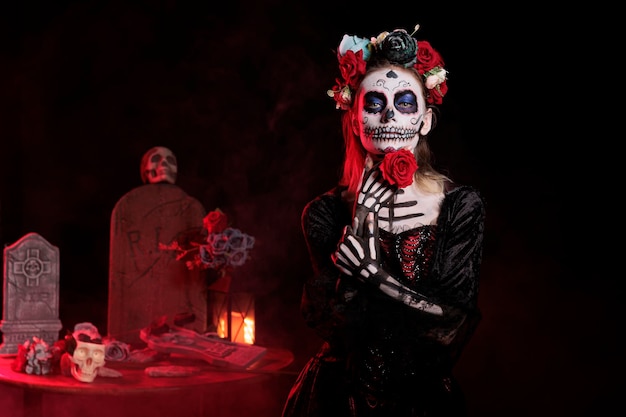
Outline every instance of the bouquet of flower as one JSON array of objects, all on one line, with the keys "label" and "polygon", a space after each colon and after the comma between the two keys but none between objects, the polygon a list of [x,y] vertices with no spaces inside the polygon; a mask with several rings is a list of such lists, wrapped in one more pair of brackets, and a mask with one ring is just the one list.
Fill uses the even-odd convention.
[{"label": "bouquet of flower", "polygon": [[255,241],[254,237],[244,233],[238,229],[228,226],[228,216],[218,208],[206,215],[203,219],[203,228],[202,241],[198,242],[193,240],[184,245],[177,241],[174,241],[168,245],[160,243],[159,250],[172,250],[177,252],[176,260],[184,260],[189,271],[198,268],[202,270],[207,269],[213,269],[219,272],[223,272],[228,268],[242,266],[249,259],[249,251],[253,248]]},{"label": "bouquet of flower", "polygon": [[18,346],[18,351],[16,357],[11,365],[12,371],[21,372],[34,375],[46,375],[53,372],[55,367],[60,361],[61,352],[64,351],[64,342],[55,343],[51,348],[44,340],[38,337],[34,336],[22,344]]}]

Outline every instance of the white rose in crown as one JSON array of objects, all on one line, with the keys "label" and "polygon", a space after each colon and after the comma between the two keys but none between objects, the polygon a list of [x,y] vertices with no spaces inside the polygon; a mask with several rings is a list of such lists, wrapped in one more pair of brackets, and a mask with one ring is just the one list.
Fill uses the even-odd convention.
[{"label": "white rose in crown", "polygon": [[442,83],[446,80],[447,71],[440,67],[436,67],[426,73],[425,76],[425,85],[427,89],[432,89],[436,87]]}]

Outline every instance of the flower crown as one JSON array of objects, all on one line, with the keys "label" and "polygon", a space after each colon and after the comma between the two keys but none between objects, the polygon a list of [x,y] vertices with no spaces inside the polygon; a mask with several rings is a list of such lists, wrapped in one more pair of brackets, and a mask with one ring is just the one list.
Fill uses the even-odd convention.
[{"label": "flower crown", "polygon": [[382,60],[401,65],[406,68],[414,67],[423,77],[427,93],[426,99],[429,104],[441,104],[443,96],[447,93],[446,75],[447,71],[443,68],[444,63],[439,53],[426,41],[419,41],[413,38],[413,34],[420,28],[416,24],[414,32],[410,34],[405,29],[396,29],[391,32],[383,32],[376,37],[369,40],[355,36],[344,35],[337,52],[341,77],[336,79],[336,85],[326,93],[336,101],[336,109],[348,110],[352,104],[354,94],[366,71],[367,64]]}]

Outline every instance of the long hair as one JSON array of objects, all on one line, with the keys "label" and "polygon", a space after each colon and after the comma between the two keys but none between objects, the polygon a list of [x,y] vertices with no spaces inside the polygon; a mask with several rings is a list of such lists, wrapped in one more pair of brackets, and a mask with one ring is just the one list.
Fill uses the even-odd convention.
[{"label": "long hair", "polygon": [[[354,199],[359,190],[367,153],[362,145],[359,137],[352,128],[352,118],[357,109],[357,100],[355,99],[350,109],[344,112],[342,116],[342,128],[345,152],[341,178],[339,182],[340,186],[348,187],[346,198],[350,200]],[[428,135],[420,135],[419,141],[414,149],[414,153],[419,168],[415,174],[415,181],[420,188],[427,192],[442,192],[444,184],[449,178],[435,169],[432,164],[432,153],[428,144]],[[411,71],[421,87],[422,94],[425,95],[426,88],[423,83],[422,76],[413,68],[406,68]],[[427,104],[427,108],[432,109],[432,117],[431,132],[435,127],[437,123],[438,110],[436,106]],[[375,65],[368,66],[366,74],[383,66],[395,66],[388,62],[380,62]],[[360,86],[354,96],[358,96]]]}]

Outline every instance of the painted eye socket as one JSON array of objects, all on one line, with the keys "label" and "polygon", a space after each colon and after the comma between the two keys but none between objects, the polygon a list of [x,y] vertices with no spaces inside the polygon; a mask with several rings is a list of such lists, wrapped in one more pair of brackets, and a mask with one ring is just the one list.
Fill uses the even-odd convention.
[{"label": "painted eye socket", "polygon": [[384,95],[379,93],[374,92],[370,92],[365,95],[364,100],[364,104],[363,108],[366,112],[374,114],[382,112],[385,109],[387,101]]},{"label": "painted eye socket", "polygon": [[418,110],[417,98],[413,92],[407,91],[396,94],[394,101],[394,106],[402,113],[416,113]]}]

